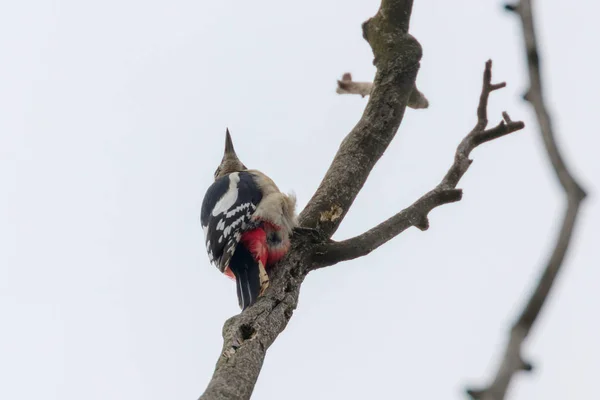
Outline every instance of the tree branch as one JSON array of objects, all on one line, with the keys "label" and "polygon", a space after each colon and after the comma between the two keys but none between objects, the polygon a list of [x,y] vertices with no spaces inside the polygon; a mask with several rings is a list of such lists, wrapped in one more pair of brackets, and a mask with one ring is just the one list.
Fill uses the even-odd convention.
[{"label": "tree branch", "polygon": [[315,268],[319,268],[335,264],[339,262],[364,256],[393,238],[408,228],[414,226],[421,230],[426,230],[429,226],[428,215],[431,210],[441,205],[462,200],[462,191],[456,187],[461,178],[467,170],[472,162],[469,158],[471,151],[481,144],[524,128],[523,122],[512,122],[507,113],[503,113],[504,120],[495,127],[487,130],[487,105],[489,96],[492,91],[505,87],[505,83],[495,84],[491,83],[492,60],[486,63],[481,94],[477,111],[477,122],[474,128],[463,140],[458,146],[453,164],[444,178],[438,186],[423,196],[409,207],[361,235],[339,242],[333,242],[320,246],[316,249]]},{"label": "tree branch", "polygon": [[255,303],[240,314],[229,319],[223,326],[223,348],[210,382],[200,400],[249,400],[259,375],[266,352],[277,337],[285,328],[296,307],[301,284],[313,265],[312,257],[316,245],[322,243],[334,233],[366,180],[370,172],[393,138],[399,126],[417,74],[421,52],[420,44],[407,33],[412,7],[412,0],[382,0],[381,7],[376,15],[363,24],[363,33],[373,50],[377,72],[374,87],[361,120],[343,142],[319,188],[299,218],[302,227],[319,229],[296,229],[289,254],[272,269],[271,285]]},{"label": "tree branch", "polygon": [[353,81],[351,73],[347,72],[343,74],[342,79],[337,81],[338,85],[336,89],[336,93],[341,94],[356,94],[361,95],[362,98],[370,94],[373,86],[373,82],[361,82]]},{"label": "tree branch", "polygon": [[223,327],[223,347],[212,377],[207,388],[200,398],[202,400],[248,400],[251,396],[262,367],[267,350],[287,325],[297,305],[300,287],[308,271],[311,253],[316,241],[322,239],[313,233],[300,230],[295,233],[289,253],[270,273],[271,283],[265,294],[252,305],[239,314],[226,321]]},{"label": "tree branch", "polygon": [[540,62],[534,26],[531,0],[523,0],[517,6],[508,4],[505,8],[518,14],[521,19],[528,65],[530,88],[524,98],[534,107],[544,144],[553,169],[564,191],[567,201],[566,209],[555,246],[537,285],[526,304],[521,314],[512,326],[509,339],[504,354],[492,383],[488,387],[481,389],[467,389],[466,391],[473,399],[488,400],[501,400],[505,398],[507,392],[514,374],[521,370],[528,371],[532,370],[532,365],[524,361],[521,354],[521,346],[528,335],[544,304],[563,263],[572,236],[580,205],[586,194],[582,187],[578,183],[568,169],[556,143],[550,117],[544,101],[541,79]]},{"label": "tree branch", "polygon": [[[356,94],[364,97],[370,94],[372,90],[373,84],[372,82],[358,82],[352,80],[352,76],[349,72],[343,73],[342,79],[337,81],[336,93],[341,94]],[[422,92],[418,90],[415,83],[408,101],[407,106],[414,109],[421,109],[428,108],[429,102]]]},{"label": "tree branch", "polygon": [[341,223],[372,170],[396,134],[414,86],[422,52],[420,44],[407,32],[412,8],[412,0],[382,0],[378,13],[363,24],[363,35],[372,48],[377,71],[373,88],[363,115],[359,122],[343,141],[330,167],[316,192],[298,218],[302,227],[317,228],[327,237],[331,237]]}]

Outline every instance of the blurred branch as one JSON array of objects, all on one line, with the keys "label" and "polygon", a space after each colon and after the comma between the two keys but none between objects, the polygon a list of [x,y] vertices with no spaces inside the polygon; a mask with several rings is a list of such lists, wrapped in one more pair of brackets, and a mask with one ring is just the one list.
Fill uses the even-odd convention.
[{"label": "blurred branch", "polygon": [[483,83],[477,113],[477,122],[474,128],[463,140],[457,148],[454,162],[446,175],[438,186],[426,194],[409,207],[368,231],[358,236],[342,241],[329,243],[317,248],[315,258],[315,269],[335,264],[339,262],[364,256],[393,238],[408,228],[413,226],[425,231],[429,226],[428,215],[431,210],[441,205],[458,201],[462,198],[462,191],[456,188],[458,183],[471,164],[470,154],[477,146],[524,128],[523,122],[512,122],[507,113],[503,113],[503,121],[493,128],[486,130],[488,122],[487,115],[487,106],[490,93],[495,90],[505,87],[505,83],[491,84],[492,61],[486,63],[483,78]]},{"label": "blurred branch", "polygon": [[[357,94],[364,98],[366,96],[370,94],[373,86],[373,82],[361,82],[353,81],[351,73],[347,72],[343,74],[342,79],[337,81],[336,93],[341,94]],[[417,88],[415,83],[408,101],[407,106],[414,109],[419,109],[428,108],[429,103],[426,97]]]},{"label": "blurred branch", "polygon": [[544,144],[553,169],[564,191],[567,202],[562,223],[555,246],[545,267],[538,283],[520,315],[512,327],[509,339],[503,357],[493,381],[488,387],[481,389],[467,389],[467,393],[474,399],[487,400],[500,400],[504,399],[514,374],[520,370],[530,371],[533,365],[522,360],[521,347],[527,337],[545,302],[562,265],[571,240],[580,205],[586,194],[582,187],[578,183],[569,171],[556,143],[550,116],[544,101],[541,78],[540,60],[534,26],[532,7],[532,0],[523,0],[517,5],[506,5],[506,9],[515,13],[519,16],[522,24],[530,83],[530,87],[524,97],[534,107]]}]

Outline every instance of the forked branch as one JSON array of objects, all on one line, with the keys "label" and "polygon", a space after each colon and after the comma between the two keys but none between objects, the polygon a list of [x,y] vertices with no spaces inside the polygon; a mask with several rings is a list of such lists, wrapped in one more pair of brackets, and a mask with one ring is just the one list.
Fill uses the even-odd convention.
[{"label": "forked branch", "polygon": [[417,75],[422,50],[419,44],[408,32],[413,0],[381,0],[381,6],[377,14],[363,25],[363,32],[373,51],[377,73],[374,86],[362,118],[342,143],[338,152],[317,191],[300,216],[300,225],[305,228],[318,228],[318,235],[312,236],[316,231],[308,229],[297,229],[289,253],[273,270],[270,287],[253,305],[226,321],[223,328],[223,348],[208,386],[200,400],[249,400],[261,370],[267,350],[285,328],[296,307],[300,288],[304,278],[311,269],[315,242],[323,242],[322,237],[329,238],[338,227],[367,178],[370,172],[393,138],[400,124]]},{"label": "forked branch", "polygon": [[377,71],[374,83],[364,112],[359,122],[342,142],[337,153],[317,190],[299,217],[300,225],[307,228],[317,228],[325,237],[331,237],[341,223],[367,179],[371,171],[394,137],[399,127],[414,87],[422,51],[421,47],[417,40],[408,33],[409,22],[413,4],[412,0],[382,0],[378,13],[363,24],[363,36],[371,46]]},{"label": "forked branch", "polygon": [[454,163],[438,186],[423,196],[410,206],[397,214],[361,235],[339,242],[331,242],[316,249],[315,262],[315,269],[335,264],[339,262],[364,256],[393,238],[408,228],[414,226],[421,230],[426,230],[429,226],[428,215],[431,210],[444,204],[459,201],[462,197],[462,191],[456,188],[458,183],[471,164],[470,154],[477,146],[524,128],[524,122],[513,122],[507,113],[503,113],[503,120],[495,127],[488,129],[487,106],[490,93],[501,88],[505,87],[505,83],[491,84],[492,64],[491,60],[486,63],[483,79],[483,84],[477,111],[477,122],[474,128],[463,140],[459,145],[456,152]]}]

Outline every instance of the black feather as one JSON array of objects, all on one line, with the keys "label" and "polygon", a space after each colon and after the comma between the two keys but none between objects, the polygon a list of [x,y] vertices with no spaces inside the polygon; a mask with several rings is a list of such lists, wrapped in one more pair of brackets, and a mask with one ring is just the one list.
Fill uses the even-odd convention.
[{"label": "black feather", "polygon": [[260,279],[258,262],[254,258],[250,251],[242,244],[239,244],[236,249],[230,261],[229,267],[236,277],[236,283],[239,306],[243,310],[254,303],[258,297],[260,292]]},{"label": "black feather", "polygon": [[[201,211],[201,223],[205,233],[206,245],[210,260],[222,271],[226,268],[235,251],[243,232],[254,228],[251,218],[262,198],[262,193],[251,174],[247,172],[236,172],[217,179],[208,189],[204,198]],[[213,216],[215,208],[223,198],[229,199],[225,207],[220,207],[217,214]]]}]

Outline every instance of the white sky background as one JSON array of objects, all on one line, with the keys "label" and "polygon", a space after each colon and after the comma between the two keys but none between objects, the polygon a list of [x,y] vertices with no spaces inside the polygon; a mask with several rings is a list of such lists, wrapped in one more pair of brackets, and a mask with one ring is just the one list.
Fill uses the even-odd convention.
[{"label": "white sky background", "polygon": [[[242,161],[271,175],[283,190],[295,190],[301,210],[316,188],[341,141],[360,117],[367,99],[335,94],[335,82],[345,70],[359,80],[370,80],[374,73],[370,48],[362,38],[360,24],[377,11],[378,1],[304,1],[300,3],[174,0],[167,2],[133,0],[96,2],[66,1],[3,1],[0,14],[0,399],[70,400],[195,399],[204,391],[220,351],[222,321],[238,312],[234,285],[208,263],[199,222],[200,203],[222,154],[225,127],[229,126]],[[344,238],[357,234],[404,208],[439,182],[451,163],[456,146],[474,124],[484,62],[494,58],[494,81],[507,80],[508,88],[491,95],[490,124],[497,123],[503,110],[527,123],[526,130],[478,148],[472,155],[475,161],[461,183],[465,200],[433,211],[429,232],[411,229],[367,257],[311,274],[303,284],[298,311],[269,352],[253,397],[257,399],[461,399],[465,383],[484,384],[494,369],[509,328],[546,259],[563,211],[564,199],[547,161],[530,107],[519,100],[527,82],[518,18],[503,13],[500,1],[415,1],[411,30],[425,48],[418,83],[431,102],[429,111],[408,110],[400,130],[335,237]],[[591,194],[584,206],[564,270],[524,352],[538,369],[514,380],[511,400],[587,398],[596,392],[600,358],[598,241],[600,218],[597,206],[599,163],[597,122],[599,5],[594,2],[537,1],[536,7],[545,83],[559,141],[568,162]]]}]

